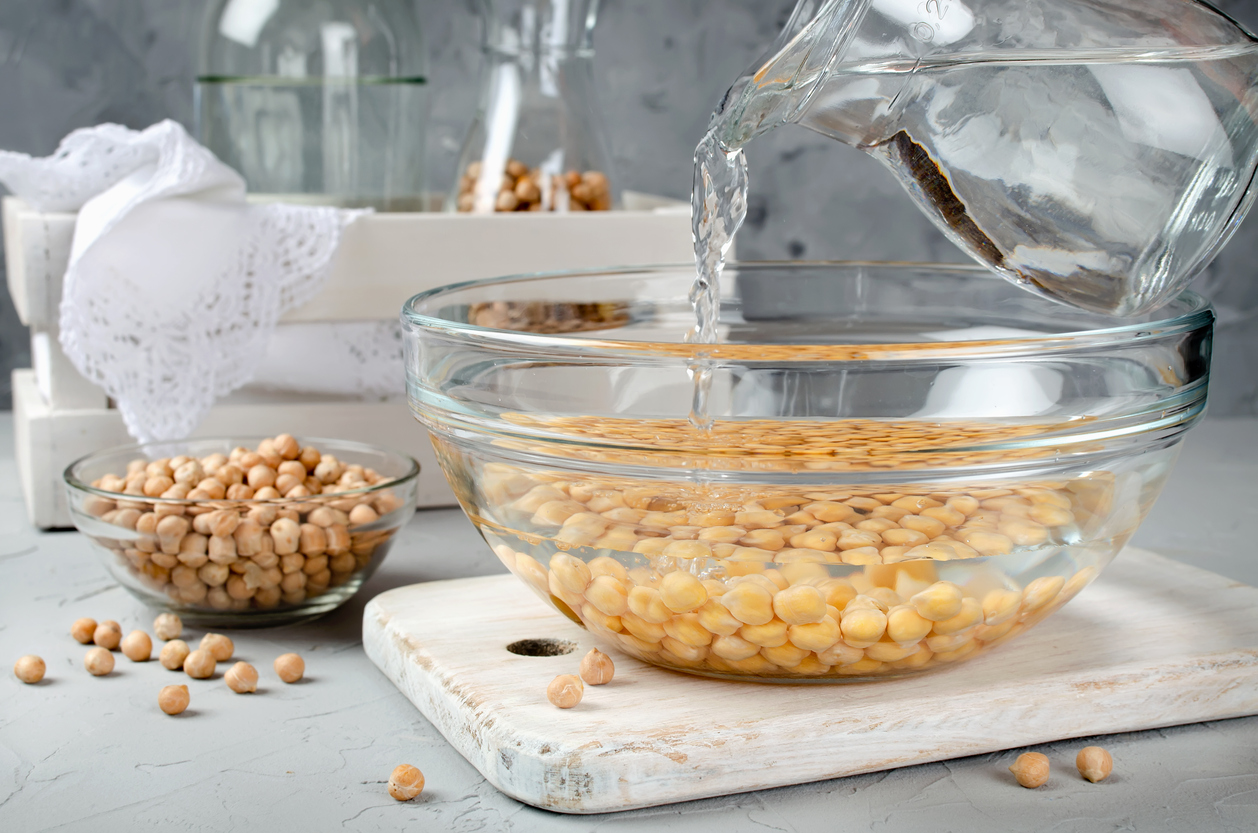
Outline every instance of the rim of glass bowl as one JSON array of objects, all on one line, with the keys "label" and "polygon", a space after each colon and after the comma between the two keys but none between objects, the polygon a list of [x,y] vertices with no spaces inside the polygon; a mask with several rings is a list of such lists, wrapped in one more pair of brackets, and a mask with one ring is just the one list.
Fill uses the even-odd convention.
[{"label": "rim of glass bowl", "polygon": [[[597,351],[603,356],[630,356],[639,361],[653,358],[755,361],[765,347],[789,346],[799,351],[789,359],[775,358],[772,363],[783,365],[843,361],[882,362],[918,361],[935,358],[993,358],[1105,346],[1112,343],[1131,344],[1191,331],[1215,320],[1209,301],[1189,289],[1178,294],[1162,308],[1181,301],[1190,308],[1175,316],[1088,330],[1067,331],[1044,336],[1013,336],[992,340],[899,342],[895,343],[847,345],[833,343],[776,345],[770,342],[749,345],[720,343],[648,342],[565,334],[541,334],[487,327],[421,313],[416,308],[434,298],[473,288],[557,278],[645,275],[693,270],[693,264],[655,264],[649,265],[525,273],[453,283],[416,294],[404,303],[401,317],[415,326],[473,339],[478,343],[492,342],[524,348],[582,352]],[[814,269],[820,267],[868,267],[942,271],[967,274],[1005,284],[1006,280],[980,265],[885,261],[730,261],[725,269]],[[1048,307],[1092,315],[1100,314],[1074,308],[1028,291]],[[808,348],[824,347],[824,353],[808,356]],[[837,352],[847,347],[848,355]]]},{"label": "rim of glass bowl", "polygon": [[[63,480],[70,487],[93,495],[114,499],[185,505],[201,502],[216,503],[276,505],[286,503],[306,503],[319,499],[323,495],[311,495],[303,497],[255,499],[203,498],[199,499],[151,497],[104,490],[83,482],[76,474],[77,468],[104,457],[132,453],[142,456],[144,448],[196,443],[225,443],[232,446],[259,441],[270,437],[258,436],[254,437],[200,437],[184,440],[137,443],[112,447],[87,454],[70,463],[63,472]],[[320,444],[333,451],[332,445],[347,450],[389,455],[405,461],[410,465],[406,474],[384,483],[373,484],[365,488],[338,492],[327,497],[334,499],[363,495],[398,486],[417,479],[421,465],[411,456],[390,448],[352,441],[302,436],[302,440],[316,447]]]}]

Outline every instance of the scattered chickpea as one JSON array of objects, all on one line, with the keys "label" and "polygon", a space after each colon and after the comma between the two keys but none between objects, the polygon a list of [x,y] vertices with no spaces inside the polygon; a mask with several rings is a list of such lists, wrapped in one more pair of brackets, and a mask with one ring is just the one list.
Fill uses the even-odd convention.
[{"label": "scattered chickpea", "polygon": [[169,715],[178,715],[185,711],[190,702],[190,694],[187,685],[169,685],[162,688],[159,693],[158,704],[162,711]]},{"label": "scattered chickpea", "polygon": [[181,670],[187,657],[191,652],[186,642],[180,639],[173,639],[164,645],[159,655],[159,660],[162,666],[169,670]]},{"label": "scattered chickpea", "polygon": [[144,632],[139,630],[133,630],[126,638],[121,641],[121,649],[124,655],[134,662],[146,662],[151,658],[152,646],[151,638]]},{"label": "scattered chickpea", "polygon": [[1048,759],[1044,754],[1031,752],[1021,754],[1009,768],[1014,775],[1018,784],[1026,788],[1037,788],[1048,782],[1050,765]]},{"label": "scattered chickpea", "polygon": [[396,767],[391,774],[388,783],[389,794],[398,801],[409,801],[421,794],[425,785],[425,780],[421,770],[409,764],[403,764]]},{"label": "scattered chickpea", "polygon": [[589,685],[603,685],[608,683],[612,680],[614,673],[614,663],[609,656],[595,648],[590,650],[581,661],[580,668],[580,678]]},{"label": "scattered chickpea", "polygon": [[27,655],[18,659],[14,666],[14,675],[24,683],[31,684],[40,682],[44,677],[46,670],[45,662],[39,656]]},{"label": "scattered chickpea", "polygon": [[119,647],[122,637],[120,625],[114,620],[104,620],[97,625],[93,633],[93,642],[98,646],[111,651]]},{"label": "scattered chickpea", "polygon": [[224,679],[229,688],[236,693],[251,693],[256,691],[258,679],[258,672],[251,664],[244,662],[236,662],[224,675]]},{"label": "scattered chickpea", "polygon": [[1076,765],[1082,777],[1091,782],[1096,783],[1106,779],[1111,774],[1113,766],[1112,756],[1105,749],[1095,746],[1084,747],[1076,756]]},{"label": "scattered chickpea", "polygon": [[304,675],[305,665],[304,661],[297,653],[288,653],[277,658],[274,663],[274,670],[281,680],[286,683],[295,683],[302,679]]},{"label": "scattered chickpea", "polygon": [[234,653],[234,645],[231,639],[221,634],[207,633],[200,642],[199,648],[210,653],[216,662],[224,662],[230,659]]},{"label": "scattered chickpea", "polygon": [[157,637],[165,642],[179,638],[182,633],[182,622],[179,616],[173,613],[166,612],[158,615],[154,621],[154,632]]},{"label": "scattered chickpea", "polygon": [[216,665],[215,657],[208,651],[203,649],[198,649],[191,652],[185,657],[182,665],[185,672],[194,679],[207,679],[213,676]]},{"label": "scattered chickpea", "polygon": [[71,630],[71,634],[75,640],[82,644],[92,644],[97,624],[96,620],[84,617],[76,620],[72,625]]},{"label": "scattered chickpea", "polygon": [[84,665],[89,674],[96,676],[108,675],[113,670],[115,662],[112,654],[107,648],[97,646],[88,650],[84,658]]},{"label": "scattered chickpea", "polygon": [[547,687],[547,697],[552,704],[561,709],[569,709],[578,705],[582,698],[583,692],[582,680],[576,675],[567,674],[555,677]]}]

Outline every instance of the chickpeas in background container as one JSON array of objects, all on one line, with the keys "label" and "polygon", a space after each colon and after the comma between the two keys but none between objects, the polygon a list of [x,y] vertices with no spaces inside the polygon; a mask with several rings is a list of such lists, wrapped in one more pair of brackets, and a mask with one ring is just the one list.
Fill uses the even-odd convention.
[{"label": "chickpeas in background container", "polygon": [[458,167],[458,178],[449,206],[458,212],[483,214],[522,211],[606,211],[617,201],[592,75],[593,48],[592,39],[598,4],[590,0],[506,0],[494,4],[486,21],[484,47],[488,68],[480,113],[470,129]]}]

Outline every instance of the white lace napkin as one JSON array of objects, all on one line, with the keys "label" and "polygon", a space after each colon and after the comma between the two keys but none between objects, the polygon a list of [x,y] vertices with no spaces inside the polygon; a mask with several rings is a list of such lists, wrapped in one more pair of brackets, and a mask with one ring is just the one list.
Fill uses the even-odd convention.
[{"label": "white lace napkin", "polygon": [[282,204],[248,205],[242,178],[196,142],[176,123],[166,120],[141,132],[110,124],[71,132],[52,157],[40,158],[0,150],[0,180],[39,211],[79,211],[60,311],[60,343],[75,367],[114,398],[130,433],[141,441],[178,439],[191,434],[217,399],[251,380],[280,315],[308,300],[320,287],[345,226],[363,212]]}]

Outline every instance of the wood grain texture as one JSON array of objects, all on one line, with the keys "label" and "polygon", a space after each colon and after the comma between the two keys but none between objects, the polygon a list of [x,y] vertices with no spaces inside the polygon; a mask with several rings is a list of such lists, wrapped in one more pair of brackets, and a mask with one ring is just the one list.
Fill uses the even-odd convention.
[{"label": "wood grain texture", "polygon": [[[1127,550],[1080,597],[1035,629],[980,658],[915,677],[871,683],[797,685],[730,683],[663,671],[606,648],[618,664],[611,685],[588,688],[579,707],[561,712],[546,702],[545,686],[558,673],[575,673],[582,654],[597,643],[587,633],[535,599],[512,575],[405,586],[377,596],[365,609],[363,638],[367,654],[452,744],[498,789],[527,804],[567,813],[593,813],[627,809],[826,779],[1068,738],[1145,729],[1258,713],[1258,589],[1133,548]],[[578,642],[577,652],[561,657],[522,657],[505,651],[506,644],[523,638],[559,638]]]}]

